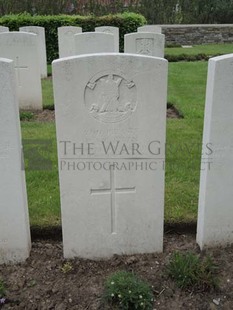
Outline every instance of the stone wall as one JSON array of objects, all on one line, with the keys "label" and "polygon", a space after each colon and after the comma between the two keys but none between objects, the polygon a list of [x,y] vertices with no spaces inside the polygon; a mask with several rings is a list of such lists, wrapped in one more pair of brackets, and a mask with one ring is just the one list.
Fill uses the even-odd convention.
[{"label": "stone wall", "polygon": [[166,45],[193,45],[215,43],[233,43],[233,24],[204,24],[206,25],[198,24],[195,25],[160,25],[162,28],[162,33],[164,33],[166,37]]}]

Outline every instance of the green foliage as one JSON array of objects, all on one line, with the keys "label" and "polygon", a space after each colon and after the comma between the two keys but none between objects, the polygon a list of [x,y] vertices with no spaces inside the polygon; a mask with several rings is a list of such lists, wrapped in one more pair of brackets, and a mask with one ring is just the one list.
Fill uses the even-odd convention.
[{"label": "green foliage", "polygon": [[142,0],[140,1],[140,5],[138,8],[138,12],[139,12],[144,15],[150,24],[165,24],[180,23],[176,20],[177,18],[177,14],[176,10],[177,0]]},{"label": "green foliage", "polygon": [[2,280],[0,278],[0,298],[4,296],[5,292],[5,286]]},{"label": "green foliage", "polygon": [[183,289],[202,290],[209,290],[218,287],[218,279],[216,275],[216,271],[217,267],[210,256],[201,259],[201,257],[191,252],[184,253],[176,252],[172,256],[169,263],[167,267],[167,272],[170,277],[174,280],[179,287]]},{"label": "green foliage", "polygon": [[184,54],[177,55],[173,55],[165,54],[165,59],[166,59],[170,62],[189,61],[190,62],[196,61],[207,60],[211,57],[210,56],[203,54],[192,55],[188,55],[183,53]]},{"label": "green foliage", "polygon": [[142,309],[148,309],[146,310],[152,309],[153,301],[153,294],[151,289],[149,285],[145,282],[140,279],[132,273],[123,271],[119,271],[109,277],[105,285],[105,289],[104,298],[107,303],[113,306],[117,306],[121,309],[127,310]]},{"label": "green foliage", "polygon": [[31,112],[27,111],[24,111],[20,112],[20,120],[23,121],[29,121],[33,119],[34,118],[34,114]]},{"label": "green foliage", "polygon": [[145,24],[146,20],[143,16],[135,13],[127,13],[97,17],[89,15],[90,16],[82,16],[74,15],[70,16],[68,15],[46,16],[33,16],[26,14],[10,15],[0,18],[0,25],[8,26],[11,31],[18,31],[19,27],[32,25],[36,26],[40,26],[45,28],[46,37],[46,41],[47,55],[48,63],[51,63],[54,59],[58,58],[58,39],[57,28],[63,26],[79,26],[83,28],[83,32],[90,31],[94,31],[95,27],[102,26],[106,25],[111,26],[119,27],[120,33],[120,46],[123,51],[124,35],[128,33],[137,31],[137,28]]}]

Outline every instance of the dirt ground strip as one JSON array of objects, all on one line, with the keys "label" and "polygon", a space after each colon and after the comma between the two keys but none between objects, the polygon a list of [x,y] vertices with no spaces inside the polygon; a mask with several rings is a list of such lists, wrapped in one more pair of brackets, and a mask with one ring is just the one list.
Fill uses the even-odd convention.
[{"label": "dirt ground strip", "polygon": [[0,266],[0,277],[4,280],[7,289],[6,296],[10,301],[1,308],[3,309],[38,309],[43,310],[47,309],[64,310],[68,309],[91,310],[113,309],[103,305],[102,298],[103,288],[106,278],[115,271],[122,270],[133,271],[142,278],[148,281],[153,288],[155,298],[154,309],[190,309],[201,309],[205,310],[224,309],[233,309],[233,246],[224,249],[218,248],[209,250],[203,254],[211,254],[219,267],[220,286],[220,290],[207,293],[195,293],[178,289],[174,283],[168,279],[164,272],[166,263],[167,263],[171,254],[176,250],[200,252],[195,242],[195,235],[188,234],[184,235],[174,234],[166,234],[164,242],[164,253],[160,254],[121,256],[114,256],[112,259],[104,261],[96,261],[77,259],[69,261],[70,271],[66,272],[62,268],[67,261],[63,259],[61,242],[45,240],[41,241],[37,241],[33,243],[31,255],[27,262],[22,264],[6,266]]}]

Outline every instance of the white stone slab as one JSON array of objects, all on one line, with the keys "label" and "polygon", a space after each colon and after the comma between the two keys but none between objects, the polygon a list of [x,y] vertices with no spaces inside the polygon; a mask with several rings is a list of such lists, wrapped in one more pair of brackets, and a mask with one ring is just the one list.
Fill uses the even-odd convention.
[{"label": "white stone slab", "polygon": [[14,60],[14,63],[17,81],[19,100],[19,105],[21,109],[28,109],[37,110],[42,109],[42,94],[40,73],[40,69],[38,53],[38,40],[36,34],[21,32],[11,32],[7,33],[0,33],[0,57],[8,58]]},{"label": "white stone slab", "polygon": [[38,35],[39,54],[40,62],[41,76],[42,78],[46,78],[47,76],[47,61],[46,46],[45,31],[44,27],[32,26],[26,26],[24,27],[20,27],[19,29],[20,31],[33,33]]},{"label": "white stone slab", "polygon": [[75,36],[75,54],[78,55],[97,53],[114,53],[115,49],[114,40],[114,36],[111,34],[102,33],[94,32],[85,32],[87,33],[77,34]]},{"label": "white stone slab", "polygon": [[99,27],[96,27],[95,30],[96,32],[100,32],[112,34],[114,35],[115,51],[116,52],[118,53],[119,51],[119,29],[118,27],[108,26],[103,26]]},{"label": "white stone slab", "polygon": [[75,50],[74,35],[80,33],[82,33],[82,29],[81,27],[69,26],[58,27],[58,34],[59,54],[59,58],[67,57],[76,55],[75,54]]},{"label": "white stone slab", "polygon": [[138,54],[157,57],[164,57],[164,52],[165,38],[163,34],[149,33],[132,33],[124,36],[124,39],[125,53],[129,53]]},{"label": "white stone slab", "polygon": [[137,28],[138,32],[148,32],[157,33],[161,34],[162,32],[162,28],[160,26],[154,25],[147,25],[143,26]]},{"label": "white stone slab", "polygon": [[103,258],[110,257],[114,254],[124,254],[162,252],[163,247],[164,182],[164,171],[163,167],[165,138],[166,111],[167,75],[167,61],[159,58],[122,54],[97,54],[57,60],[53,64],[54,91],[56,110],[56,121],[59,164],[64,252],[65,257]]},{"label": "white stone slab", "polygon": [[233,54],[212,58],[209,62],[205,114],[202,159],[199,199],[199,204],[197,234],[197,241],[201,248],[209,247],[219,245],[226,245],[233,242],[233,173],[232,169],[233,165],[233,87]]},{"label": "white stone slab", "polygon": [[0,26],[0,32],[9,32],[9,28],[4,26]]},{"label": "white stone slab", "polygon": [[26,260],[29,255],[31,246],[29,224],[27,200],[25,179],[25,175],[22,164],[22,152],[20,128],[18,104],[16,93],[16,82],[13,61],[0,58],[0,210],[1,214],[0,221],[0,263],[19,262]]}]

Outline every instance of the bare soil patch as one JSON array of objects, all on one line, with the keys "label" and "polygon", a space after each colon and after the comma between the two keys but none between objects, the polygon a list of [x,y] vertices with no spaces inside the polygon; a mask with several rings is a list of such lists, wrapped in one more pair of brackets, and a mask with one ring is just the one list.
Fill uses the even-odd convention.
[{"label": "bare soil patch", "polygon": [[61,269],[67,261],[63,259],[62,250],[62,245],[60,241],[42,240],[34,242],[30,258],[25,263],[16,265],[4,266],[0,266],[0,276],[6,284],[8,302],[1,309],[38,309],[43,310],[47,309],[64,310],[68,309],[91,310],[98,310],[111,309],[102,304],[102,296],[104,284],[107,277],[114,272],[120,270],[133,271],[142,278],[148,281],[153,288],[155,298],[154,309],[201,309],[205,310],[222,309],[233,309],[233,246],[224,249],[216,248],[201,254],[203,255],[210,254],[219,267],[220,287],[218,291],[206,292],[202,292],[182,291],[164,274],[165,266],[173,252],[178,250],[183,251],[192,251],[200,254],[200,252],[195,242],[195,235],[191,234],[166,234],[164,242],[164,253],[159,254],[121,256],[114,256],[111,260],[99,261],[85,260],[81,259],[69,260],[72,270],[65,272]]}]

